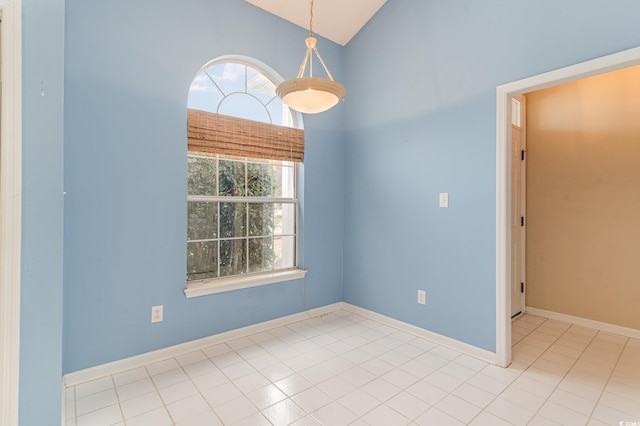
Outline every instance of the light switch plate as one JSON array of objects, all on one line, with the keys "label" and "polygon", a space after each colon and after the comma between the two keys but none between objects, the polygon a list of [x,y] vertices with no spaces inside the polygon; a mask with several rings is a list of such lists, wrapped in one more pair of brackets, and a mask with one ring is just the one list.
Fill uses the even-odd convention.
[{"label": "light switch plate", "polygon": [[449,194],[447,193],[440,193],[439,196],[439,207],[442,208],[448,208],[449,206]]}]

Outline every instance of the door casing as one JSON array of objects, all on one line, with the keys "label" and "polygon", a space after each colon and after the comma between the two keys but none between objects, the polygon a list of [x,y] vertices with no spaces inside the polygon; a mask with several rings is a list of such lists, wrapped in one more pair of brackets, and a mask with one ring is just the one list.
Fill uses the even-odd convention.
[{"label": "door casing", "polygon": [[22,77],[21,23],[22,7],[21,0],[0,0],[0,9],[2,13],[2,23],[0,27],[2,87],[0,121],[0,352],[0,425],[18,425],[19,382],[20,307],[20,279],[22,172]]}]

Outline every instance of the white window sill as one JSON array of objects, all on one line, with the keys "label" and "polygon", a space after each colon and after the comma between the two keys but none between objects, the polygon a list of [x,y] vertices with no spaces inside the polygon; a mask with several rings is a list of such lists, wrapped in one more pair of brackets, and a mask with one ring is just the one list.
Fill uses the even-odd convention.
[{"label": "white window sill", "polygon": [[186,298],[191,298],[219,293],[282,282],[304,278],[307,271],[299,269],[280,271],[269,273],[230,277],[192,283],[188,283],[184,291]]}]

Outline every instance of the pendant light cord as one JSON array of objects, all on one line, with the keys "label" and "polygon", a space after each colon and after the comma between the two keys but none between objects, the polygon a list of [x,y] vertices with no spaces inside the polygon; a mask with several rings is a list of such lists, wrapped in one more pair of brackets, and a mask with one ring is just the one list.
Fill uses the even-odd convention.
[{"label": "pendant light cord", "polygon": [[309,26],[310,36],[313,36],[313,29],[312,25],[313,21],[313,0],[310,0],[310,24]]}]

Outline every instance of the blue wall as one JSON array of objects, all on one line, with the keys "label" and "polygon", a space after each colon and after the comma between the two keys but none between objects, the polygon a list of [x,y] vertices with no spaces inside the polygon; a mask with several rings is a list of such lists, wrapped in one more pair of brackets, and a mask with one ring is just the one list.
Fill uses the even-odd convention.
[{"label": "blue wall", "polygon": [[[390,0],[346,48],[345,84],[349,91],[345,122],[345,219],[344,300],[349,302],[495,352],[495,90],[498,85],[640,45],[637,23],[640,4],[632,0],[615,1],[616,5],[598,0],[574,1],[545,0],[541,1],[467,0],[450,1]],[[438,209],[438,192],[450,192],[450,209]],[[427,290],[427,307],[415,303],[418,288]]]},{"label": "blue wall", "polygon": [[64,0],[25,0],[23,4],[22,28],[23,68],[23,135],[22,218],[20,360],[20,392],[19,421],[21,426],[56,424],[61,416],[62,336],[63,275],[62,271],[63,243],[63,74],[64,46]]},{"label": "blue wall", "polygon": [[[303,53],[305,31],[239,0],[139,1],[24,0],[24,146],[20,425],[50,424],[60,418],[60,374],[77,370],[303,310],[301,284],[305,285],[309,308],[344,300],[493,351],[495,344],[495,87],[504,83],[640,45],[636,21],[640,6],[635,0],[617,0],[614,6],[601,0],[559,1],[390,0],[345,49],[321,39],[320,50],[336,78],[348,87],[347,101],[328,113],[305,117],[307,151],[301,177],[301,265],[309,271],[305,280],[186,300],[184,296],[186,211],[186,97],[190,81],[204,62],[229,53],[254,57],[289,78],[295,74]],[[150,325],[150,306],[164,304],[165,322]],[[437,193],[450,192],[450,209],[437,209]],[[427,289],[427,308],[415,303],[417,288]]]},{"label": "blue wall", "polygon": [[[193,0],[185,2],[147,0],[95,2],[67,0],[65,78],[65,187],[66,191],[64,249],[64,372],[70,372],[305,310],[302,288],[304,283],[308,308],[327,305],[342,300],[343,161],[342,105],[326,114],[305,117],[306,152],[301,179],[301,266],[309,271],[306,279],[186,300],[184,295],[186,263],[186,104],[189,85],[202,65],[217,57],[230,54],[249,56],[265,63],[286,78],[294,77],[305,50],[305,31],[240,0]],[[342,76],[343,48],[320,39],[323,56],[338,79]],[[164,322],[150,324],[151,306],[164,304]]]}]

